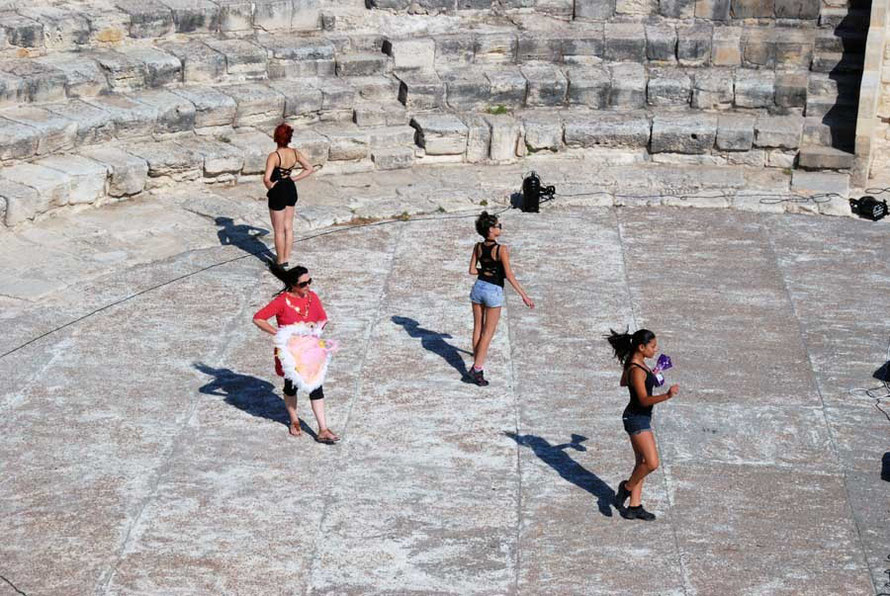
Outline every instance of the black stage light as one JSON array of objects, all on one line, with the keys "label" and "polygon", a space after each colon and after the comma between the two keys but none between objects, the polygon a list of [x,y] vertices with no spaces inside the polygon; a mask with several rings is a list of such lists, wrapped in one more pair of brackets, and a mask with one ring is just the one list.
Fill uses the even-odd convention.
[{"label": "black stage light", "polygon": [[861,217],[875,221],[882,219],[887,214],[888,208],[886,200],[880,201],[874,197],[866,195],[858,199],[850,199],[850,205],[853,212]]},{"label": "black stage light", "polygon": [[554,186],[542,186],[539,176],[533,171],[523,179],[522,190],[522,197],[521,210],[524,212],[531,212],[535,213],[539,212],[539,203],[553,199],[556,191]]}]

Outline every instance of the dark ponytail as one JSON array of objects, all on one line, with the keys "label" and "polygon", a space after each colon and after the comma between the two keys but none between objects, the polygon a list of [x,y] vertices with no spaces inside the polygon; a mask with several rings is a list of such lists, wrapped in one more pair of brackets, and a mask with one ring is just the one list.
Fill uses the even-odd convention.
[{"label": "dark ponytail", "polygon": [[655,334],[647,329],[640,329],[631,335],[628,328],[622,333],[616,332],[610,328],[610,334],[604,336],[607,340],[613,349],[615,358],[625,367],[629,365],[631,357],[638,346],[647,344],[655,338]]},{"label": "dark ponytail", "polygon": [[498,219],[496,215],[489,214],[487,211],[483,211],[476,220],[475,225],[476,230],[482,237],[487,239],[490,228],[498,224]]},{"label": "dark ponytail", "polygon": [[296,285],[299,278],[308,272],[307,268],[298,265],[288,270],[281,269],[275,267],[271,268],[271,272],[280,280],[284,283],[284,288],[277,293],[276,296],[286,291],[291,291]]}]

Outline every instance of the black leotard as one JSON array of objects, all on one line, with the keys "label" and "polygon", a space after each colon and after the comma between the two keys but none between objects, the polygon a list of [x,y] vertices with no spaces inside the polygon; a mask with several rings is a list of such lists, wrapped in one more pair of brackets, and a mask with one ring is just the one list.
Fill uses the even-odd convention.
[{"label": "black leotard", "polygon": [[630,378],[630,368],[634,366],[638,367],[646,373],[645,388],[648,396],[651,396],[653,390],[657,383],[655,375],[648,369],[634,362],[627,367],[627,378],[628,388],[630,395],[630,400],[625,410],[625,414],[652,416],[652,406],[644,406],[640,401],[639,396],[637,396]]},{"label": "black leotard", "polygon": [[277,149],[276,152],[280,164],[274,168],[269,179],[276,184],[267,192],[268,202],[268,206],[270,210],[278,211],[290,206],[294,206],[297,202],[298,196],[295,183],[291,178],[291,173],[296,164],[289,168],[281,168],[281,156]]}]

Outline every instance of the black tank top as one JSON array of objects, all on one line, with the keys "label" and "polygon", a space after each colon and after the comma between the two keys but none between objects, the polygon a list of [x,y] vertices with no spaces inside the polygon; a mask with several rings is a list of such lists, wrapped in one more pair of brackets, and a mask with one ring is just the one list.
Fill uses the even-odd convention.
[{"label": "black tank top", "polygon": [[642,415],[651,416],[653,406],[643,406],[630,381],[630,368],[634,366],[638,367],[646,373],[645,388],[648,396],[651,396],[653,390],[657,383],[655,375],[650,371],[644,367],[636,363],[632,363],[628,366],[627,379],[630,396],[630,400],[625,410],[626,414]]},{"label": "black tank top", "polygon": [[289,178],[294,167],[296,167],[296,163],[289,168],[281,168],[281,156],[277,149],[276,154],[278,157],[279,165],[274,168],[272,174],[270,178],[273,182],[284,179]]},{"label": "black tank top", "polygon": [[493,244],[477,243],[477,247],[481,247],[477,261],[478,275],[477,279],[503,287],[504,286],[505,272],[503,264],[500,260],[495,260],[494,255],[494,249],[499,246],[496,241]]}]

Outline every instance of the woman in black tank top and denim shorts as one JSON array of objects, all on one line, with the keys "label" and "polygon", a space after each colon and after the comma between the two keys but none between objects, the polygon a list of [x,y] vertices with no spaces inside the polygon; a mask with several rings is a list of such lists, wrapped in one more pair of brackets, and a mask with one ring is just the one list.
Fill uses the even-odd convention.
[{"label": "woman in black tank top and denim shorts", "polygon": [[[651,424],[653,406],[676,395],[679,389],[678,385],[672,385],[667,393],[654,396],[652,392],[657,383],[655,376],[644,360],[654,357],[658,347],[656,336],[650,330],[640,329],[633,334],[612,332],[607,338],[617,358],[624,368],[620,384],[629,388],[630,399],[622,415],[624,427],[629,436],[635,457],[635,466],[629,480],[620,482],[615,501],[623,516],[629,519],[655,520],[655,515],[645,510],[640,503],[644,478],[659,466],[658,452]],[[624,510],[624,503],[630,497],[630,506]]]},{"label": "woman in black tank top and denim shorts", "polygon": [[[294,130],[288,124],[281,124],[275,129],[274,138],[278,148],[267,157],[265,172],[263,181],[266,188],[271,221],[274,233],[274,240],[276,252],[276,267],[286,269],[289,265],[289,258],[293,242],[293,222],[295,207],[298,197],[295,182],[314,173],[314,168],[299,151],[288,147]],[[292,170],[299,164],[304,171],[292,178]]]},{"label": "woman in black tank top and denim shorts", "polygon": [[474,363],[469,372],[470,379],[481,387],[490,384],[483,376],[483,367],[489,347],[498,323],[504,299],[503,287],[505,278],[511,284],[529,308],[534,308],[534,302],[530,299],[512,273],[508,248],[497,243],[497,238],[501,235],[502,227],[496,216],[483,212],[476,221],[476,230],[485,240],[474,245],[469,268],[469,274],[478,276],[470,295],[474,318],[473,347]]}]

